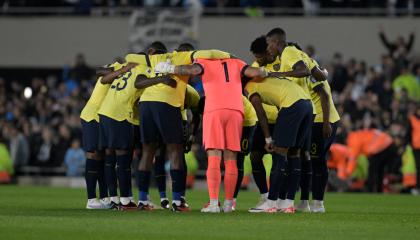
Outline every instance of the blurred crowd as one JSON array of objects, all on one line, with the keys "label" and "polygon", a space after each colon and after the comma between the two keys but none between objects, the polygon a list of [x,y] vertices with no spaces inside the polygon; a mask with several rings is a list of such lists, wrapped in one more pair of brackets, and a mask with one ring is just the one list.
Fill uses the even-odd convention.
[{"label": "blurred crowd", "polygon": [[268,8],[272,7],[285,8],[303,8],[308,13],[316,14],[320,8],[381,8],[402,9],[412,9],[420,7],[420,1],[416,0],[0,0],[0,6],[15,7],[62,7],[75,6],[78,13],[88,13],[91,7],[125,7],[130,6],[141,7],[145,6],[152,7],[180,7],[189,5],[192,2],[198,2],[205,7],[217,7],[221,8],[228,7],[257,7]]},{"label": "blurred crowd", "polygon": [[[94,76],[94,69],[87,64],[83,55],[79,54],[76,58],[74,66],[63,68],[63,80],[51,77],[45,79],[33,78],[29,87],[14,79],[0,79],[0,142],[7,146],[15,171],[19,173],[22,166],[33,166],[52,167],[67,166],[67,175],[82,175],[85,158],[80,146],[81,132],[79,114],[89,96],[95,81]],[[385,33],[381,30],[378,37],[382,42],[385,50],[383,55],[378,58],[377,64],[368,66],[363,60],[346,57],[337,52],[330,61],[319,60],[316,51],[313,46],[306,46],[305,51],[312,57],[320,61],[321,65],[327,67],[336,106],[342,118],[336,139],[337,143],[346,144],[347,134],[352,131],[364,128],[373,128],[381,130],[392,136],[400,158],[404,152],[407,145],[411,143],[412,128],[409,119],[419,108],[420,96],[420,61],[414,57],[412,50],[415,37],[413,33],[407,38],[400,37],[392,41],[386,38]],[[397,159],[386,172],[401,177],[401,159]]]}]

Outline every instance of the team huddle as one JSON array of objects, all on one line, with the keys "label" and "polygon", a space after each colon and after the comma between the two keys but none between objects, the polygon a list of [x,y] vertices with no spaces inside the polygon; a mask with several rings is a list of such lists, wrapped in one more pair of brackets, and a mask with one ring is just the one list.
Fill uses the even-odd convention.
[{"label": "team huddle", "polygon": [[[86,209],[112,209],[149,211],[158,208],[150,201],[149,192],[152,168],[154,172],[160,197],[160,207],[178,212],[191,211],[186,199],[186,183],[187,173],[184,152],[189,150],[201,123],[202,127],[203,145],[207,153],[208,165],[206,172],[209,200],[200,211],[208,213],[229,212],[235,211],[239,191],[244,174],[243,169],[245,155],[250,154],[253,177],[261,195],[259,202],[249,212],[292,213],[296,211],[324,213],[324,194],[328,179],[326,155],[334,139],[339,116],[334,106],[327,78],[328,73],[294,43],[287,43],[285,31],[277,27],[264,36],[259,37],[252,42],[250,49],[256,60],[251,66],[231,54],[218,50],[195,50],[191,44],[183,43],[174,52],[169,52],[161,42],[154,42],[148,47],[147,53],[127,54],[124,64],[116,62],[97,70],[98,79],[91,96],[81,113],[83,136],[83,146],[86,153],[86,180],[88,199]],[[135,174],[139,195],[138,203],[134,201],[132,191],[132,160],[135,153],[140,160]],[[172,203],[166,195],[165,161],[170,161],[170,173],[172,184]],[[272,165],[268,184],[263,163],[264,154],[272,154]],[[201,78],[205,96],[200,97],[199,93],[188,83],[195,78]],[[222,180],[221,162],[224,166],[224,204],[219,203],[219,191]],[[294,206],[295,194],[300,187],[301,199],[298,205]],[[97,183],[99,187],[99,199],[96,194]],[[312,191],[312,203],[308,203]]]}]

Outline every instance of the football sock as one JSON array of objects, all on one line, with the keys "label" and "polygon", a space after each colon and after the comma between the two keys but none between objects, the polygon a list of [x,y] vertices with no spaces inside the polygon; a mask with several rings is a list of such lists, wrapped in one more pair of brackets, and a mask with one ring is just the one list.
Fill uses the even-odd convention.
[{"label": "football sock", "polygon": [[130,154],[126,154],[122,155],[117,155],[116,157],[118,165],[118,171],[117,169],[118,175],[118,179],[120,191],[120,196],[123,197],[130,197],[130,193],[131,193],[130,189],[131,185],[131,158]]},{"label": "football sock", "polygon": [[298,190],[301,172],[301,161],[300,157],[290,157],[289,159],[290,169],[289,176],[289,180],[287,194],[287,199],[292,200],[294,200],[296,193],[297,189]]},{"label": "football sock", "polygon": [[314,158],[312,164],[313,162],[313,177],[312,181],[313,181],[312,191],[313,199],[316,200],[322,201],[324,198],[325,189],[327,185],[328,179],[328,170],[325,159],[320,159]]},{"label": "football sock", "polygon": [[166,179],[165,164],[165,160],[164,156],[160,155],[155,157],[154,169],[154,173],[157,186],[159,192],[160,198],[166,198]]},{"label": "football sock", "polygon": [[[264,165],[262,159],[257,159],[259,160],[255,160],[251,161],[252,169],[252,174],[255,182],[261,194],[263,194],[268,192],[268,188],[267,184],[266,173]],[[254,157],[252,154],[251,157]]]},{"label": "football sock", "polygon": [[312,176],[312,163],[313,162],[302,159],[302,173],[300,182],[301,194],[301,200],[309,200],[309,193],[311,188]]},{"label": "football sock", "polygon": [[99,193],[101,199],[104,198],[108,197],[108,189],[105,177],[105,164],[103,160],[98,160],[97,163],[98,177]]},{"label": "football sock", "polygon": [[237,184],[238,176],[238,170],[236,160],[226,160],[224,161],[225,167],[224,183],[225,191],[225,200],[233,200],[235,189]]},{"label": "football sock", "polygon": [[92,199],[96,198],[96,184],[98,177],[98,170],[97,161],[93,159],[88,159],[86,160],[85,173],[85,177],[87,192],[88,199]]},{"label": "football sock", "polygon": [[112,197],[118,196],[117,189],[117,179],[115,165],[116,167],[116,160],[115,155],[105,155],[105,167],[104,169],[106,182],[108,187],[109,195]]},{"label": "football sock", "polygon": [[146,171],[138,170],[137,173],[136,179],[139,192],[139,201],[143,202],[147,202],[148,200],[149,189],[151,172],[150,171]]},{"label": "football sock", "polygon": [[175,170],[170,170],[170,173],[172,181],[172,201],[175,202],[178,207],[180,205],[182,188],[183,184],[182,182],[183,180],[183,170],[177,170],[173,169]]},{"label": "football sock", "polygon": [[207,182],[210,200],[216,200],[218,201],[220,187],[221,179],[221,173],[220,169],[221,157],[215,156],[208,156],[208,165],[206,173],[207,178]]},{"label": "football sock", "polygon": [[273,162],[270,177],[270,186],[268,198],[270,200],[275,201],[278,199],[279,189],[280,186],[284,181],[287,175],[286,174],[287,158],[285,155],[277,154],[273,154]]},{"label": "football sock", "polygon": [[241,187],[242,182],[244,174],[244,161],[245,155],[241,153],[238,153],[237,158],[237,164],[238,174],[237,181],[234,194],[234,198],[236,199],[238,195],[239,191]]}]

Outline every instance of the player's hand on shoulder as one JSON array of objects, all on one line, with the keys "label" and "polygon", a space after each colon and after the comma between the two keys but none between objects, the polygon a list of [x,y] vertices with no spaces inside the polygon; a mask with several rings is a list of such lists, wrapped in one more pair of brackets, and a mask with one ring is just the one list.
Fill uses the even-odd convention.
[{"label": "player's hand on shoulder", "polygon": [[160,62],[157,64],[156,65],[154,69],[155,71],[155,73],[173,73],[174,71],[175,66],[171,64],[169,60],[165,62]]}]

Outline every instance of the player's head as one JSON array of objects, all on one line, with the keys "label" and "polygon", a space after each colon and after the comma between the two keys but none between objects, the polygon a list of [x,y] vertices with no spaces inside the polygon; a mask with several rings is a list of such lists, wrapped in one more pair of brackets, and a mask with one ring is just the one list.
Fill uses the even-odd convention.
[{"label": "player's head", "polygon": [[156,41],[152,43],[151,43],[148,48],[147,50],[147,54],[151,55],[156,54],[162,54],[167,53],[167,49],[165,45],[161,42],[160,41]]},{"label": "player's head", "polygon": [[195,50],[194,46],[190,43],[186,42],[187,43],[181,43],[176,50],[176,51],[181,52],[191,51]]},{"label": "player's head", "polygon": [[266,38],[267,43],[268,47],[268,51],[273,55],[277,56],[279,54],[280,50],[286,46],[286,34],[284,30],[280,28],[275,28],[273,29],[267,33]]},{"label": "player's head", "polygon": [[254,56],[256,61],[260,66],[264,66],[271,62],[273,62],[274,59],[272,55],[268,53],[267,48],[266,36],[261,36],[257,38],[251,43],[250,50]]}]

